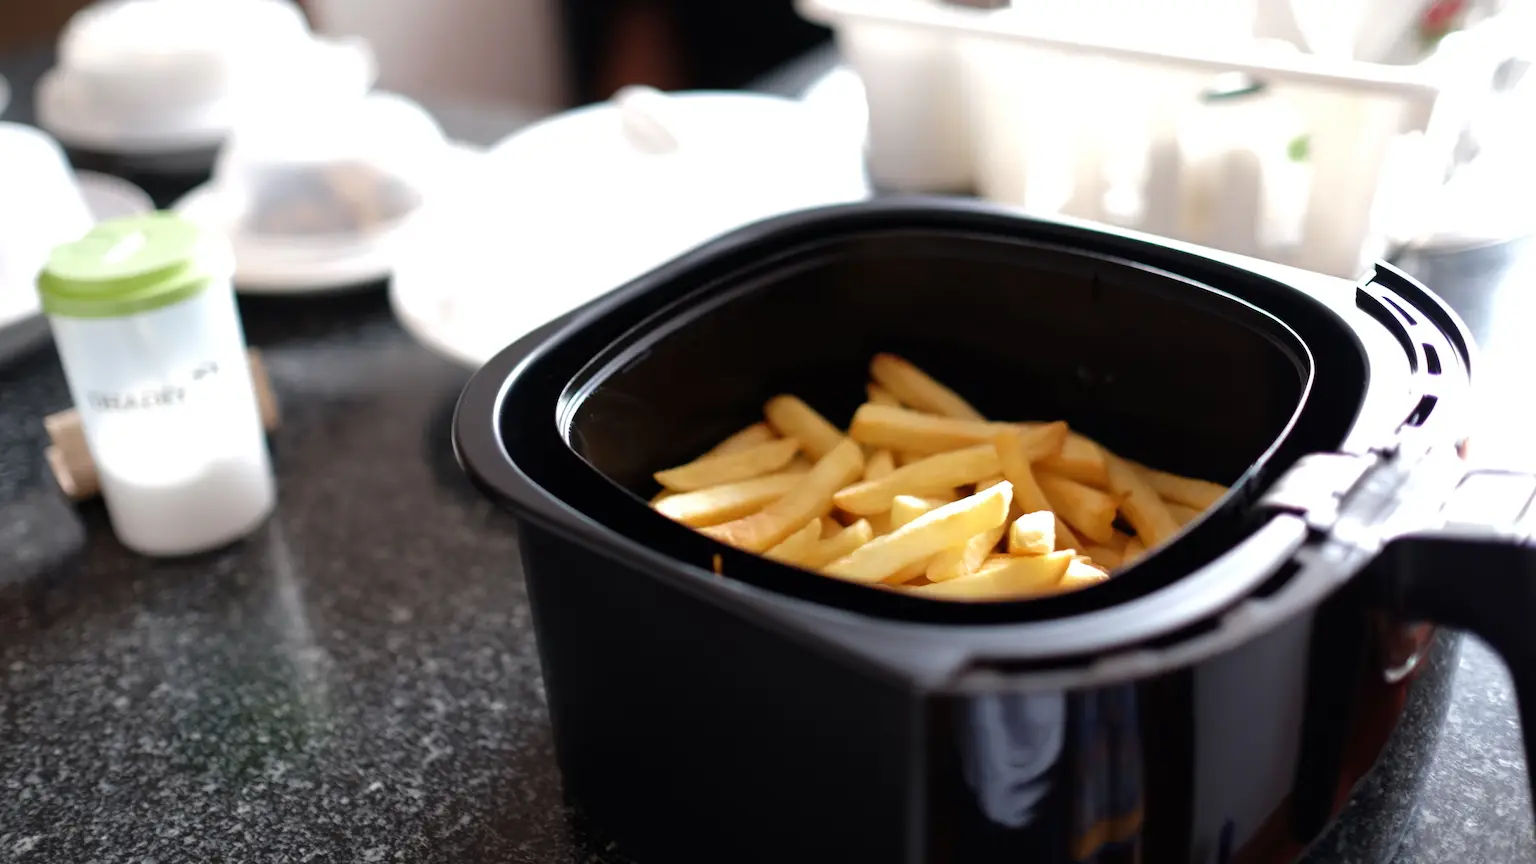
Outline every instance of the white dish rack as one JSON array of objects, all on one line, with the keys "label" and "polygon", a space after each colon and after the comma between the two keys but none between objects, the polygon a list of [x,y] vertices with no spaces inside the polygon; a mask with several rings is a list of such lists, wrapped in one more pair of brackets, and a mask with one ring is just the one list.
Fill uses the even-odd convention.
[{"label": "white dish rack", "polygon": [[[1445,38],[1430,57],[1417,65],[1382,65],[1279,50],[1253,40],[1099,39],[1096,28],[1068,28],[1019,7],[993,11],[924,0],[796,0],[801,15],[834,28],[841,53],[863,81],[869,114],[867,165],[878,187],[901,192],[971,192],[1029,210],[1101,221],[1351,278],[1391,243],[1414,235],[1452,166],[1457,142],[1492,91],[1495,75],[1504,62],[1518,56],[1523,29],[1500,16]],[[1297,131],[1279,141],[1273,157],[1252,147],[1192,165],[1187,126],[1214,79],[1234,72],[1264,85],[1265,111],[1228,118],[1238,127],[1260,122]]]}]

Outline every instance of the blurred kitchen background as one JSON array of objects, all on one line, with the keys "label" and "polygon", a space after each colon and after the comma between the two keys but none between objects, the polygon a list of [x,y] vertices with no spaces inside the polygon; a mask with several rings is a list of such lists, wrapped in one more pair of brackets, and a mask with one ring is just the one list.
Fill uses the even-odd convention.
[{"label": "blurred kitchen background", "polygon": [[[0,266],[0,328],[37,316],[27,276],[48,246],[96,219],[146,205],[171,208],[231,236],[241,293],[320,293],[389,281],[392,304],[413,336],[471,366],[533,327],[724,231],[788,209],[885,193],[972,194],[1044,215],[1092,220],[1350,278],[1375,259],[1415,249],[1469,248],[1527,235],[1533,225],[1536,80],[1526,74],[1536,43],[1530,0],[530,0],[33,0],[0,8],[0,76],[11,76],[9,120],[42,128],[9,129],[11,214],[20,214]],[[474,276],[507,263],[485,256],[499,236],[529,237],[508,276],[492,287]],[[603,237],[611,261],[569,265],[589,237]],[[73,171],[83,196],[47,185]],[[464,277],[444,289],[443,267]]]}]

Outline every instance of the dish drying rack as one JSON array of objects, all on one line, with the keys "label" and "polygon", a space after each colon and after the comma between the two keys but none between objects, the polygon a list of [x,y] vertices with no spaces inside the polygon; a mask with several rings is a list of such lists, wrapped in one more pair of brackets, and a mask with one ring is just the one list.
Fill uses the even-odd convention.
[{"label": "dish drying rack", "polygon": [[[1093,27],[1067,27],[1022,7],[991,9],[926,0],[796,0],[800,15],[833,28],[841,53],[863,82],[868,109],[867,165],[877,187],[898,192],[971,192],[1036,213],[1091,219],[1352,279],[1391,245],[1414,237],[1456,161],[1457,145],[1479,110],[1493,97],[1497,76],[1506,62],[1519,57],[1520,29],[1507,12],[1445,37],[1426,59],[1414,65],[1385,65],[1283,50],[1259,40],[1174,40],[1161,34],[1133,39],[1097,38]],[[1200,111],[1227,111],[1234,103],[1211,99],[1213,82],[1236,75],[1251,83],[1232,92],[1263,95],[1223,121]],[[1204,125],[1204,143],[1189,129]]]}]

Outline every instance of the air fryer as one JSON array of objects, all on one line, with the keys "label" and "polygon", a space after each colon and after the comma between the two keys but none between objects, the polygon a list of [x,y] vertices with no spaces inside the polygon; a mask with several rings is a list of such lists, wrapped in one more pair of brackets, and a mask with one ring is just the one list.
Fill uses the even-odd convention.
[{"label": "air fryer", "polygon": [[[1023,218],[988,206],[948,201],[881,201],[795,214],[740,230],[675,261],[506,349],[470,381],[454,422],[459,459],[481,488],[516,514],[558,752],[570,795],[642,860],[1073,861],[1297,861],[1392,749],[1392,733],[1429,698],[1418,664],[1437,642],[1426,618],[1481,630],[1520,667],[1520,634],[1502,632],[1507,603],[1526,602],[1523,548],[1487,525],[1513,523],[1536,490],[1536,479],[1465,471],[1458,459],[1472,355],[1464,326],[1428,291],[1385,265],[1357,284],[1127,234]],[[1076,593],[1014,602],[955,604],[847,584],[725,547],[648,509],[652,470],[682,462],[756,417],[767,397],[793,391],[842,424],[862,400],[867,360],[878,350],[908,355],[997,419],[1063,419],[1127,457],[1231,485],[1228,497],[1167,545],[1105,583]],[[1469,597],[1459,575],[1475,561],[1497,562],[1514,581]]]}]

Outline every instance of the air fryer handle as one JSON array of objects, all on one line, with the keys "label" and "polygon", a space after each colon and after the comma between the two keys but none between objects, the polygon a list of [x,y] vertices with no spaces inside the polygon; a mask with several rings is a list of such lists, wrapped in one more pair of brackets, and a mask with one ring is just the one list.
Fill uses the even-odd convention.
[{"label": "air fryer handle", "polygon": [[1398,612],[1412,619],[1429,621],[1469,631],[1484,639],[1505,661],[1514,682],[1523,736],[1532,801],[1536,803],[1536,544],[1530,535],[1536,524],[1536,475],[1497,471],[1469,471],[1444,510],[1445,526],[1399,537],[1387,544],[1374,566],[1384,577]]}]

